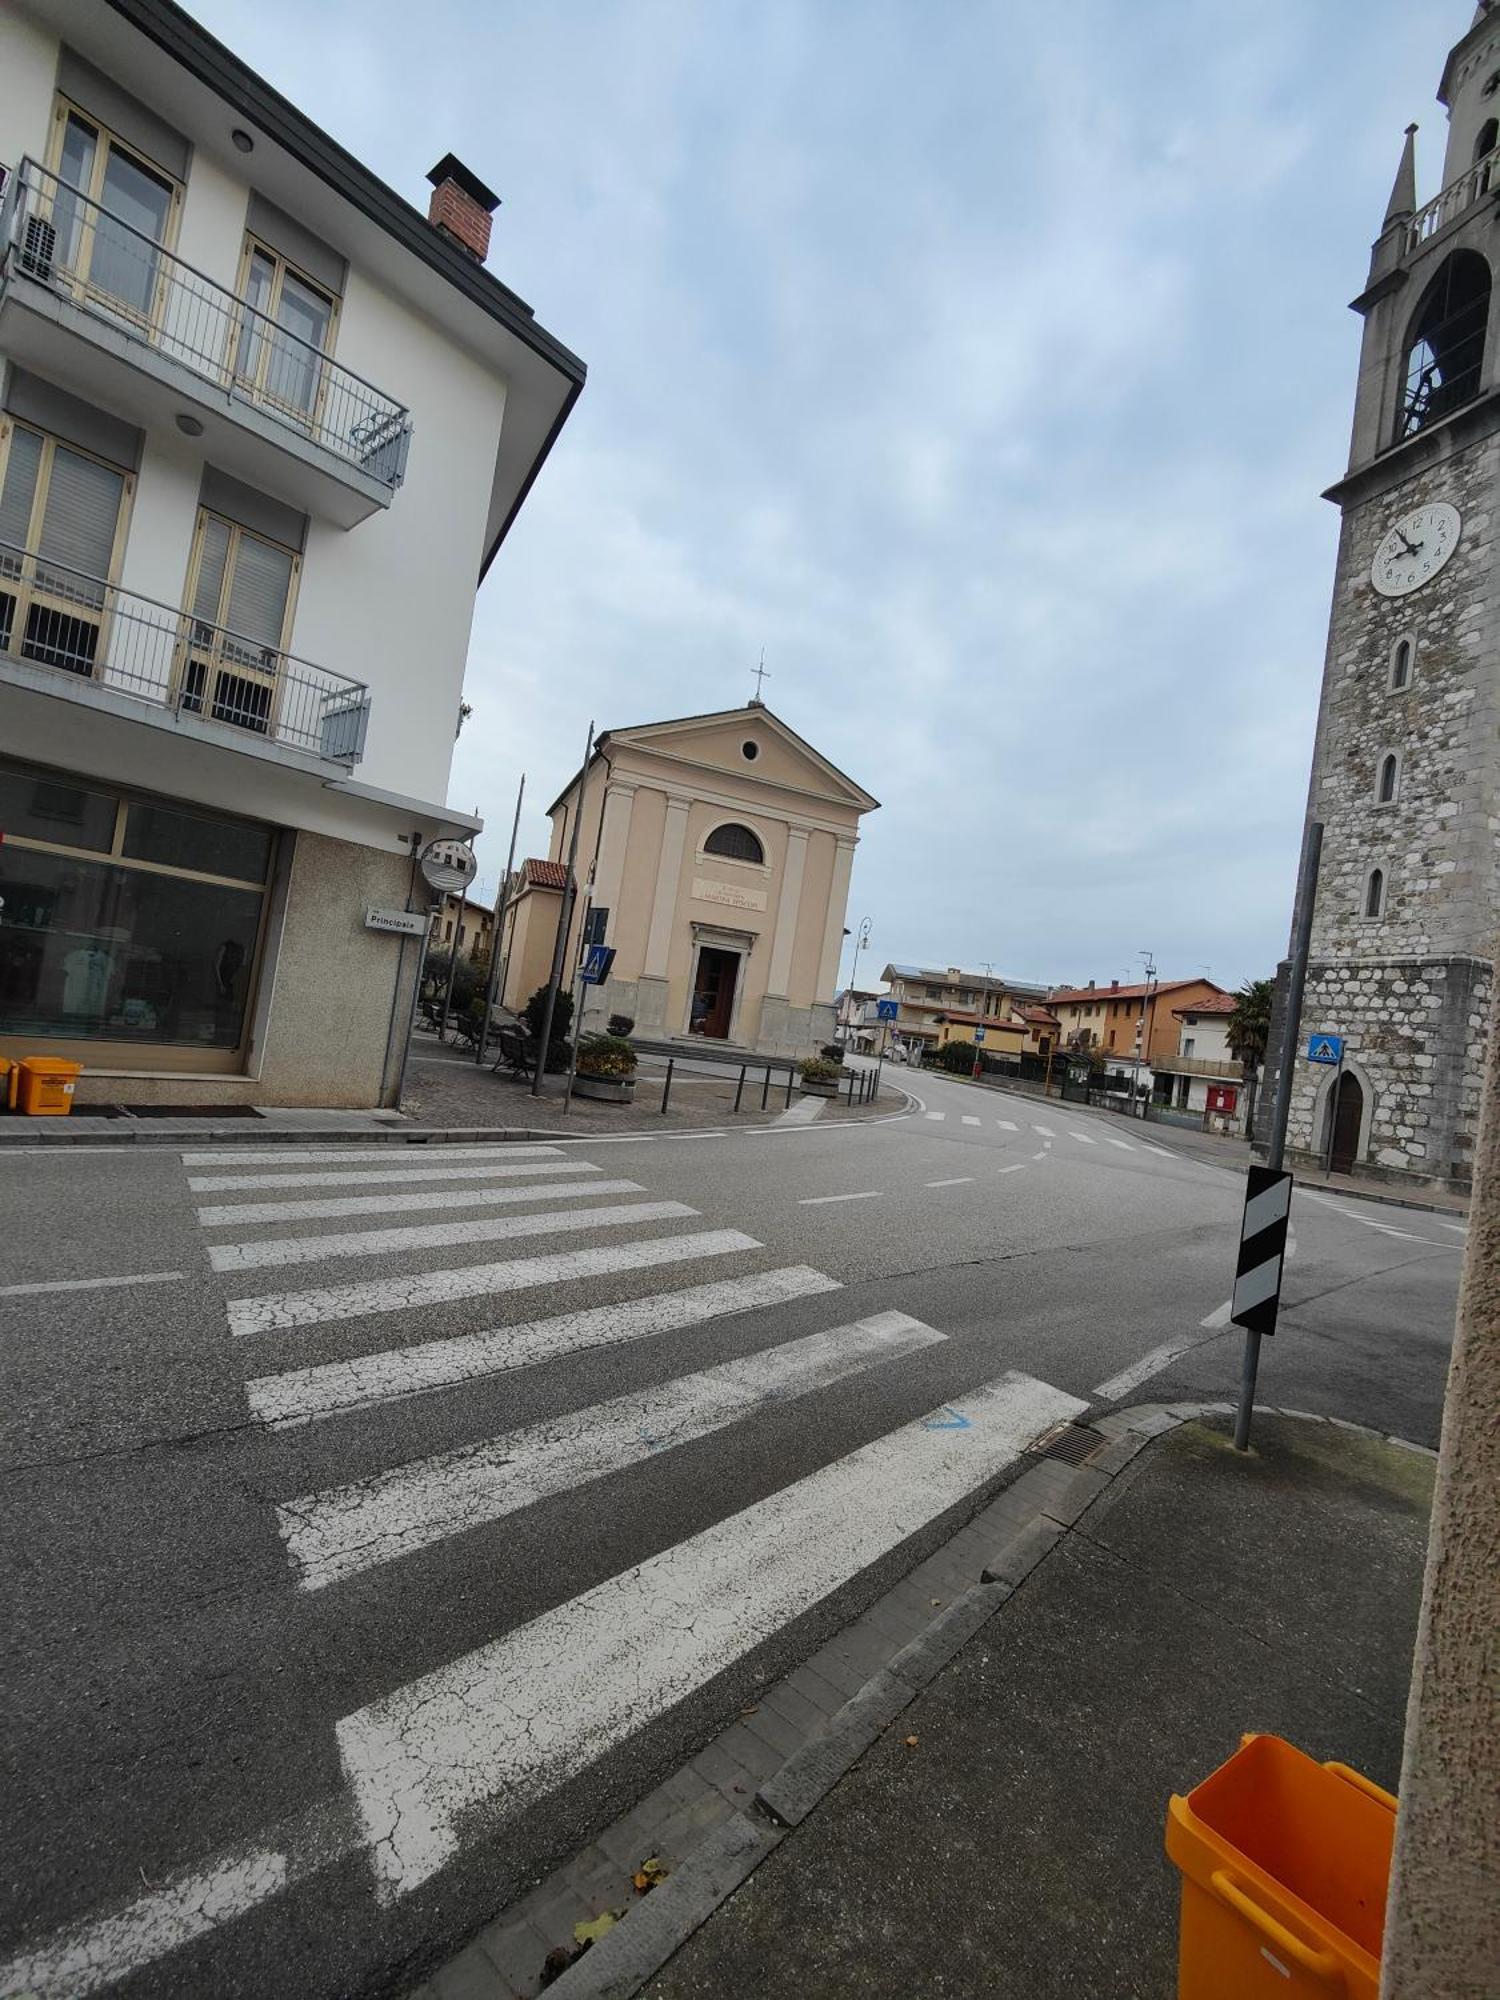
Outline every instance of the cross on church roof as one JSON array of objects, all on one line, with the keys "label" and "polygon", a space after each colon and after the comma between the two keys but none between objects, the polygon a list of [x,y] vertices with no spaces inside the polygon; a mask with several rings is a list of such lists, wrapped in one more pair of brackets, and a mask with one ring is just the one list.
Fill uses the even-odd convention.
[{"label": "cross on church roof", "polygon": [[751,699],[753,704],[764,706],[763,699],[762,684],[765,678],[771,677],[764,666],[764,650],[762,649],[759,665],[755,671],[756,689],[754,695]]}]

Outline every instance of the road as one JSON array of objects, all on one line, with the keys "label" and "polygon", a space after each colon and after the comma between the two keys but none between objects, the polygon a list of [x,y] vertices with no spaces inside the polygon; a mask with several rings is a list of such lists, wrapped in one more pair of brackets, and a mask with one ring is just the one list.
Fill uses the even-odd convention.
[{"label": "road", "polygon": [[[1240,1337],[1223,1323],[1244,1182],[1148,1126],[922,1074],[906,1080],[922,1101],[897,1118],[482,1149],[73,1149],[0,1152],[6,1232],[0,1260],[7,1748],[0,1994],[327,1996],[391,1992],[560,1861],[738,1712],[755,1675],[784,1673],[993,1496],[1030,1433],[1083,1406],[1233,1394]],[[1281,1334],[1265,1348],[1262,1397],[1435,1442],[1464,1231],[1454,1220],[1308,1194],[1297,1198]]]}]

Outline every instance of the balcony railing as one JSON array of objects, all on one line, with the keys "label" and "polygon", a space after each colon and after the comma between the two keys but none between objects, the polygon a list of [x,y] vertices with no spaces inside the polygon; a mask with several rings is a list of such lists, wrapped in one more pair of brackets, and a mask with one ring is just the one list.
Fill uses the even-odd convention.
[{"label": "balcony railing", "polygon": [[1490,192],[1500,193],[1500,148],[1496,148],[1484,156],[1451,182],[1430,202],[1418,210],[1408,226],[1407,255],[1412,254],[1450,222]]},{"label": "balcony railing", "polygon": [[363,684],[0,539],[0,675],[7,662],[28,662],[91,682],[102,689],[352,767],[362,755],[370,696]]},{"label": "balcony railing", "polygon": [[0,282],[13,273],[40,283],[127,335],[393,491],[403,480],[411,431],[410,412],[306,340],[206,277],[124,219],[86,197],[29,158],[7,179],[0,211]]},{"label": "balcony railing", "polygon": [[1243,1072],[1241,1063],[1231,1058],[1208,1058],[1189,1055],[1173,1055],[1153,1057],[1149,1066],[1154,1070],[1170,1073],[1226,1080],[1241,1080]]}]

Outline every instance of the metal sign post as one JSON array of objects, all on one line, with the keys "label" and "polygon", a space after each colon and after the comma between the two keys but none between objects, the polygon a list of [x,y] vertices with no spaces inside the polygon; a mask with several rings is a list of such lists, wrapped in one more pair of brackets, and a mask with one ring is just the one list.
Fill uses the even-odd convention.
[{"label": "metal sign post", "polygon": [[[1317,887],[1323,831],[1322,822],[1308,822],[1301,857],[1280,1055],[1265,1170],[1280,1175],[1283,1161]],[[1237,1450],[1248,1450],[1258,1368],[1261,1330],[1247,1319],[1242,1374],[1233,1441]]]},{"label": "metal sign post", "polygon": [[[578,794],[573,810],[564,886],[544,1009],[539,1048],[531,1088],[533,1096],[540,1096],[559,987],[561,982],[568,938],[577,895],[576,862],[589,768],[593,752],[594,724],[592,719],[589,724],[584,758],[578,781]],[[578,1027],[574,1022],[574,1044]]]},{"label": "metal sign post", "polygon": [[491,1017],[499,985],[503,928],[507,906],[526,780],[524,772],[519,783],[508,856],[497,897],[493,922],[491,958],[475,1063],[483,1065]]}]

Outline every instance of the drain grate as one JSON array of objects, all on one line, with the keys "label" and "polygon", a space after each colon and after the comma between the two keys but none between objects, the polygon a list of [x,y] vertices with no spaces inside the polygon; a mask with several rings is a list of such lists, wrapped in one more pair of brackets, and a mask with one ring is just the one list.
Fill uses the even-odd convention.
[{"label": "drain grate", "polygon": [[1074,1466],[1086,1465],[1106,1448],[1108,1440],[1097,1431],[1064,1421],[1043,1433],[1026,1448],[1030,1454],[1061,1461]]}]

